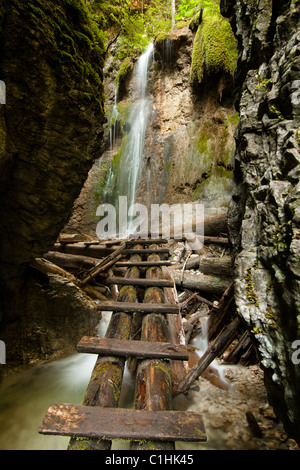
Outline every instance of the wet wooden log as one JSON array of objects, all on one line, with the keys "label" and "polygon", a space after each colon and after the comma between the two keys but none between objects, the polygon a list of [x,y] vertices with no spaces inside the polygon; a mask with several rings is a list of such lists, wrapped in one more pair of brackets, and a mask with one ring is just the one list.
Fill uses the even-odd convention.
[{"label": "wet wooden log", "polygon": [[209,318],[208,333],[208,337],[210,341],[213,336],[217,335],[220,331],[224,323],[224,321],[231,310],[234,304],[234,285],[231,281],[227,289],[223,293],[217,308],[213,307]]},{"label": "wet wooden log", "polygon": [[78,282],[74,275],[65,270],[59,266],[44,258],[35,258],[31,263],[31,267],[32,267],[45,274],[55,274],[61,276],[74,282],[74,283]]},{"label": "wet wooden log", "polygon": [[113,276],[109,278],[102,277],[98,277],[98,281],[106,285],[116,284],[117,285],[131,285],[145,287],[173,287],[175,283],[171,280],[157,279],[146,279],[142,278],[134,279],[130,279],[122,277],[115,277]]},{"label": "wet wooden log", "polygon": [[[168,410],[172,410],[172,381],[170,365],[167,361],[157,360],[143,360],[138,364],[136,380],[135,409],[140,410],[163,411]],[[141,336],[141,341],[160,342],[164,342],[168,341],[167,330],[167,324],[165,318],[160,315],[152,313],[143,317]],[[174,442],[153,442],[149,441],[144,443],[131,442],[131,450],[145,450],[149,449],[162,450],[175,450]],[[163,302],[164,298],[163,291],[157,287],[150,287],[145,292],[144,301],[148,304],[152,302]],[[160,267],[150,267],[146,273],[146,278],[154,278],[158,279],[162,277],[162,272]],[[149,256],[149,260],[158,260],[160,256],[154,254]]]},{"label": "wet wooden log", "polygon": [[[200,222],[198,220],[198,226],[203,229],[200,235],[203,236],[217,236],[221,234],[225,234],[228,232],[227,213],[228,212],[212,216],[206,217]],[[170,236],[173,240],[175,234],[181,234],[183,235],[177,239],[190,239],[189,234],[185,234],[182,226],[178,226],[170,225]],[[163,237],[167,238],[165,231],[161,230],[157,233],[150,232],[142,234],[141,235],[142,238],[146,238],[151,236],[159,238]],[[191,233],[195,235],[197,226],[194,219],[191,226]]]},{"label": "wet wooden log", "polygon": [[236,337],[238,328],[240,325],[240,320],[237,316],[218,336],[209,346],[199,361],[196,367],[190,371],[181,383],[180,383],[175,392],[177,394],[185,392],[189,389],[192,385],[203,373],[215,358],[222,354]]},{"label": "wet wooden log", "polygon": [[120,259],[121,255],[125,247],[125,243],[120,246],[116,250],[101,261],[94,267],[88,272],[83,277],[80,282],[80,285],[83,286],[89,282],[93,279],[101,272],[102,272],[110,267],[114,264],[115,264],[118,259]]},{"label": "wet wooden log", "polygon": [[141,312],[146,314],[150,312],[153,312],[161,314],[171,313],[175,314],[179,313],[179,309],[178,305],[168,304],[162,304],[158,303],[156,304],[149,302],[151,303],[126,302],[102,301],[97,304],[97,311],[115,311],[137,312]]},{"label": "wet wooden log", "polygon": [[[187,345],[186,341],[185,334],[183,329],[181,312],[176,315],[171,315],[167,314],[168,332],[169,340],[172,344],[177,345]],[[183,378],[186,374],[188,369],[188,365],[186,361],[175,360],[171,362],[172,390],[173,395],[173,387],[177,385]],[[175,305],[178,303],[176,287],[172,288],[164,288],[165,301],[171,304]],[[164,278],[171,280],[172,276],[167,267],[162,267],[162,274]]]},{"label": "wet wooden log", "polygon": [[54,251],[62,253],[77,255],[88,256],[86,257],[96,258],[100,259],[105,257],[112,253],[118,246],[106,246],[105,244],[89,245],[83,243],[65,244],[55,243],[50,251]]},{"label": "wet wooden log", "polygon": [[82,242],[86,241],[86,237],[84,235],[78,234],[60,234],[57,241],[60,243],[71,243]]},{"label": "wet wooden log", "polygon": [[171,272],[174,280],[177,286],[190,289],[195,289],[198,291],[222,295],[230,283],[230,281],[228,278],[224,277],[203,274],[199,273],[199,274],[187,272],[184,272],[183,277],[181,272],[176,270],[172,270]]},{"label": "wet wooden log", "polygon": [[233,265],[231,257],[221,257],[217,258],[217,257],[202,256],[199,260],[199,270],[204,274],[211,274],[221,276],[232,277],[233,273]]},{"label": "wet wooden log", "polygon": [[77,270],[90,269],[94,267],[99,263],[99,259],[79,255],[75,255],[53,251],[49,251],[48,253],[44,254],[44,259],[45,259],[63,268],[72,269]]}]

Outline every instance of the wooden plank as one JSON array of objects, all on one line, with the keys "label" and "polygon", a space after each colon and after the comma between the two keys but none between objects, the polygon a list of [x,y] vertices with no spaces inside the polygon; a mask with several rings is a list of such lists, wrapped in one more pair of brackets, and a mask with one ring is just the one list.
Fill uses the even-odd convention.
[{"label": "wooden plank", "polygon": [[117,267],[127,267],[136,266],[141,267],[160,266],[169,266],[173,264],[171,261],[143,261],[139,262],[123,261],[119,262],[119,261],[114,265]]},{"label": "wooden plank", "polygon": [[122,340],[94,337],[83,337],[78,344],[77,347],[78,352],[83,353],[87,353],[103,355],[113,355],[118,356],[147,358],[160,359],[175,359],[188,361],[189,357],[188,349],[186,346],[180,345],[175,346],[170,343],[152,343],[147,341]]},{"label": "wooden plank", "polygon": [[166,239],[153,239],[149,238],[151,239],[134,239],[126,241],[126,245],[128,245],[128,246],[137,244],[137,243],[142,245],[155,244],[166,244],[170,241]]},{"label": "wooden plank", "polygon": [[107,285],[127,285],[140,286],[147,287],[145,286],[160,287],[171,287],[175,286],[173,281],[161,279],[162,280],[156,279],[149,279],[137,278],[137,279],[121,277],[113,277],[109,278],[101,277],[97,279],[99,280],[98,281]]},{"label": "wooden plank", "polygon": [[84,285],[99,274],[102,271],[113,265],[120,257],[123,250],[126,244],[122,244],[122,245],[109,255],[101,261],[100,260],[99,264],[94,267],[88,272],[86,274],[80,282],[80,286]]},{"label": "wooden plank", "polygon": [[102,311],[110,311],[137,312],[156,313],[160,313],[179,314],[179,305],[167,304],[138,303],[122,302],[104,301],[97,303],[97,310]]},{"label": "wooden plank", "polygon": [[137,250],[132,248],[127,248],[123,250],[124,255],[125,254],[134,254],[138,253],[142,255],[146,255],[155,253],[162,254],[169,254],[169,249],[167,248],[147,249],[145,248],[141,250]]},{"label": "wooden plank", "polygon": [[144,440],[183,441],[206,441],[206,437],[205,430],[201,414],[196,412],[174,411],[164,411],[132,410],[128,409],[96,407],[62,404],[55,404],[50,406],[39,429],[39,434],[71,436],[92,438]]}]

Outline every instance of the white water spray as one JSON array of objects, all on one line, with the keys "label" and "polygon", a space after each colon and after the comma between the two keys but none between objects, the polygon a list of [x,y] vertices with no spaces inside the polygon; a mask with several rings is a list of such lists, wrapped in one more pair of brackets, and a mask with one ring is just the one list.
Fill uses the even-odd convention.
[{"label": "white water spray", "polygon": [[[152,62],[154,53],[154,44],[151,42],[145,51],[138,60],[134,80],[136,95],[128,119],[126,123],[126,127],[129,131],[116,175],[109,173],[104,195],[104,201],[109,193],[112,197],[109,202],[118,208],[118,200],[119,196],[127,196],[128,207],[132,206],[135,202],[136,192],[138,184],[140,171],[144,153],[144,144],[147,125],[151,107],[151,100],[147,93],[148,77],[148,72]],[[119,227],[119,236],[127,236],[131,229],[127,227]]]}]

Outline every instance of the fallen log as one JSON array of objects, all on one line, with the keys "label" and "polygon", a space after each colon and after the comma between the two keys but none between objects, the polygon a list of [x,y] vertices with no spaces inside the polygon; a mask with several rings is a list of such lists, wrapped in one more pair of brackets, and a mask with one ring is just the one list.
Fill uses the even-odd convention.
[{"label": "fallen log", "polygon": [[[228,212],[212,216],[206,217],[196,224],[195,220],[192,221],[192,223],[190,232],[192,235],[196,233],[197,225],[200,227],[201,231],[200,236],[217,236],[228,232],[227,213]],[[169,236],[174,240],[174,234],[182,234],[178,237],[176,237],[177,240],[190,239],[189,233],[185,233],[182,226],[176,226],[172,225],[165,229],[159,230],[158,233],[150,231],[147,233],[140,234],[141,238],[149,238],[150,236],[160,238],[160,237],[169,238]]]},{"label": "fallen log", "polygon": [[98,258],[98,259],[106,257],[117,249],[119,245],[118,244],[114,245],[97,244],[89,245],[82,243],[65,244],[55,243],[50,251],[56,251],[62,253],[85,256],[93,258]]},{"label": "fallen log", "polygon": [[[168,314],[166,315],[168,326],[168,332],[169,340],[172,344],[179,345],[183,345],[187,344],[184,331],[183,329],[181,312],[176,315],[172,315]],[[187,363],[188,362],[184,361],[175,360],[171,362],[172,386],[172,394],[174,385],[178,384],[186,374],[188,369]],[[174,305],[178,303],[177,293],[175,283],[173,288],[164,288],[165,303],[174,304]],[[164,279],[173,280],[172,276],[167,267],[162,267],[162,274]]]},{"label": "fallen log", "polygon": [[102,272],[112,266],[121,257],[121,254],[126,244],[122,244],[121,246],[116,249],[116,250],[101,261],[94,267],[88,272],[83,277],[80,282],[80,286],[83,286],[93,279],[101,272]]},{"label": "fallen log", "polygon": [[199,270],[204,274],[213,274],[221,276],[232,277],[233,273],[233,263],[231,257],[220,257],[222,258],[216,257],[204,256],[199,258]]},{"label": "fallen log", "polygon": [[176,285],[185,288],[191,289],[195,289],[200,291],[222,295],[228,286],[230,282],[227,278],[218,276],[202,274],[200,272],[199,274],[187,272],[184,273],[183,278],[181,271],[172,270],[171,273]]},{"label": "fallen log", "polygon": [[176,389],[175,393],[177,394],[182,393],[187,391],[191,386],[203,373],[215,358],[223,353],[231,343],[236,336],[238,328],[240,325],[240,320],[237,316],[218,336],[208,348],[199,361],[196,367],[190,371]]},{"label": "fallen log", "polygon": [[31,267],[32,267],[45,274],[55,274],[59,275],[76,283],[76,279],[74,275],[66,271],[59,266],[49,261],[44,258],[35,258],[31,263]]},{"label": "fallen log", "polygon": [[232,281],[224,292],[218,304],[217,308],[213,306],[209,319],[208,331],[208,335],[209,341],[215,335],[217,335],[221,329],[225,319],[230,311],[234,303],[234,285]]},{"label": "fallen log", "polygon": [[63,268],[80,270],[85,269],[90,269],[94,267],[99,263],[99,259],[97,259],[85,256],[68,254],[67,253],[63,253],[52,251],[47,252],[49,253],[44,254],[44,259],[45,259]]}]

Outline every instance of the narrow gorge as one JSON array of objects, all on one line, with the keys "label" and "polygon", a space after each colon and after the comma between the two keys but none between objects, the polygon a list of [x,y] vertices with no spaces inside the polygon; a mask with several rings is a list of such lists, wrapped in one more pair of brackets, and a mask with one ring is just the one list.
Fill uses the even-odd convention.
[{"label": "narrow gorge", "polygon": [[[92,371],[92,359],[81,360],[78,376],[72,366],[77,345],[83,336],[105,335],[104,327],[108,322],[106,312],[97,315],[97,302],[118,296],[113,286],[105,284],[103,272],[92,287],[83,284],[85,273],[97,268],[97,249],[105,259],[120,249],[117,238],[126,239],[137,229],[119,206],[120,197],[126,197],[126,209],[136,203],[150,211],[152,205],[203,207],[204,216],[210,220],[226,217],[226,224],[208,235],[213,238],[199,250],[190,250],[184,239],[169,241],[170,259],[177,269],[170,267],[184,318],[188,302],[199,301],[197,322],[189,333],[189,314],[183,323],[187,336],[206,332],[197,347],[203,354],[209,349],[207,320],[225,300],[228,287],[233,293],[225,328],[237,317],[241,323],[240,337],[251,342],[251,355],[244,359],[245,366],[228,363],[227,379],[233,383],[240,379],[237,409],[244,409],[242,390],[250,389],[266,397],[265,403],[251,396],[248,400],[278,426],[269,435],[265,424],[264,439],[259,441],[249,410],[247,416],[252,441],[239,447],[228,421],[211,413],[210,395],[232,407],[223,370],[226,366],[226,353],[215,369],[208,369],[199,382],[200,391],[173,398],[179,409],[199,409],[208,420],[208,448],[245,449],[249,448],[300,449],[300,372],[299,193],[299,75],[300,5],[298,0],[126,1],[121,7],[119,2],[68,0],[34,0],[25,4],[18,0],[2,0],[0,7],[0,78],[6,86],[6,103],[0,105],[0,194],[1,204],[0,249],[0,340],[5,346],[5,362],[1,360],[2,404],[8,403],[9,388],[4,387],[24,370],[29,376],[46,364],[46,374],[52,375],[60,363],[67,377],[68,357],[73,378],[79,389]],[[99,224],[105,203],[117,209],[116,243],[99,243]],[[130,370],[125,369],[121,402],[132,408],[129,397],[133,387]],[[203,275],[220,284],[208,287],[200,282]],[[111,266],[115,276],[124,275],[124,268]],[[5,428],[5,412],[0,418],[0,430]],[[277,443],[274,435],[278,428],[282,434]],[[214,391],[206,390],[211,384],[217,384]],[[189,450],[186,443],[175,448]],[[68,244],[72,236],[77,244]]]}]

